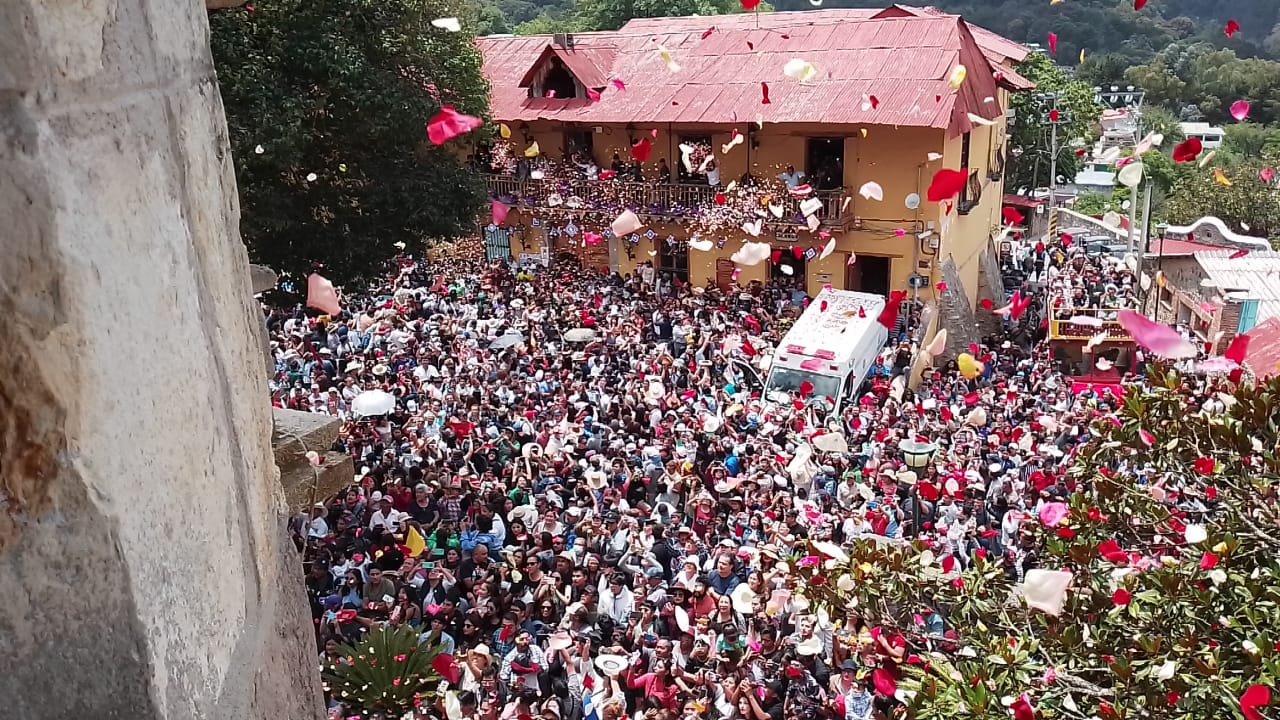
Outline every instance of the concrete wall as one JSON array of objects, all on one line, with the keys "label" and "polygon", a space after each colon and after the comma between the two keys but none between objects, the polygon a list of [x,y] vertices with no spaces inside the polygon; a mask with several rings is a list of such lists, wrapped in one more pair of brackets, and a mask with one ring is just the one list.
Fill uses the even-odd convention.
[{"label": "concrete wall", "polygon": [[296,555],[286,541],[283,500],[270,449],[271,424],[245,250],[237,236],[238,208],[223,114],[207,44],[204,4],[124,0],[13,0],[0,4],[0,241],[0,475],[0,688],[6,718],[40,719],[319,718],[321,711],[314,642]]}]

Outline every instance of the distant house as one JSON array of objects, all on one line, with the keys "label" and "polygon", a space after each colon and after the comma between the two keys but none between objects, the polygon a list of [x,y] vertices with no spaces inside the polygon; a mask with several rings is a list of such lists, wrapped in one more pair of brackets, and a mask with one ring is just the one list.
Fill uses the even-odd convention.
[{"label": "distant house", "polygon": [[1182,122],[1179,127],[1186,138],[1196,138],[1200,140],[1204,148],[1216,148],[1221,146],[1226,135],[1222,128],[1212,126],[1208,123],[1202,122]]},{"label": "distant house", "polygon": [[1157,295],[1159,319],[1185,326],[1203,342],[1209,342],[1221,333],[1216,351],[1223,349],[1235,335],[1247,332],[1266,320],[1280,317],[1280,252],[1265,250],[1240,251],[1216,248],[1195,242],[1172,239],[1152,241],[1146,260],[1148,272],[1154,274],[1157,269],[1164,277],[1163,287],[1158,281],[1149,291]]},{"label": "distant house", "polygon": [[[495,165],[487,180],[491,195],[512,207],[504,223],[485,228],[486,249],[492,257],[541,253],[590,268],[631,275],[647,264],[660,273],[700,286],[779,280],[816,295],[824,286],[878,293],[914,286],[927,300],[950,260],[972,308],[979,284],[979,259],[1000,227],[1010,94],[1033,88],[1011,68],[1028,54],[1025,47],[934,9],[896,5],[878,10],[845,9],[634,19],[617,31],[477,39],[491,93],[492,118],[509,129],[508,167]],[[953,201],[941,203],[924,199],[932,176],[942,168],[964,168],[967,181]],[[731,259],[745,241],[770,245],[768,261],[746,266]],[[634,211],[644,226],[613,238],[611,223],[625,208]],[[817,69],[803,81],[784,75],[783,68],[800,58]],[[959,64],[968,75],[957,91],[947,82]],[[632,146],[643,147],[641,162],[633,161]],[[801,174],[782,179],[790,166]]]}]

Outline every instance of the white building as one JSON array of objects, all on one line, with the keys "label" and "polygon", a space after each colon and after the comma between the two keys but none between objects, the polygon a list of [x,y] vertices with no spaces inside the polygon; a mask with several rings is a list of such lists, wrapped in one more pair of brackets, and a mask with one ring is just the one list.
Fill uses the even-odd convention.
[{"label": "white building", "polygon": [[1182,122],[1179,127],[1186,138],[1199,138],[1204,148],[1216,148],[1221,146],[1225,135],[1223,128],[1211,126],[1208,122]]}]

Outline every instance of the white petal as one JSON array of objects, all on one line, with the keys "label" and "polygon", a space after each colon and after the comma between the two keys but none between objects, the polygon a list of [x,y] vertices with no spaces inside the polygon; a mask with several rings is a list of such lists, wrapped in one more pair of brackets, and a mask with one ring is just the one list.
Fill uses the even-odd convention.
[{"label": "white petal", "polygon": [[432,20],[430,24],[434,27],[445,30],[449,32],[458,32],[462,29],[459,20],[455,17],[446,17]]},{"label": "white petal", "polygon": [[1196,544],[1204,541],[1207,537],[1207,532],[1204,526],[1199,524],[1192,524],[1185,527],[1184,538],[1188,544]]}]

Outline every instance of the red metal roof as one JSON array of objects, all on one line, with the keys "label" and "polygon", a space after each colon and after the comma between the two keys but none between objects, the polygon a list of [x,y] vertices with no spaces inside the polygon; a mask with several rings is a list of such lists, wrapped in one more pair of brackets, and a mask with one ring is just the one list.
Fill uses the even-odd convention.
[{"label": "red metal roof", "polygon": [[[618,31],[574,34],[575,53],[615,57],[607,76],[625,81],[626,91],[607,86],[601,103],[530,98],[520,82],[542,56],[550,38],[546,36],[478,38],[489,83],[493,118],[507,122],[546,119],[583,123],[659,123],[731,125],[753,121],[759,113],[764,122],[785,123],[807,122],[945,128],[954,136],[972,129],[969,113],[993,120],[1001,115],[994,71],[964,20],[948,15],[871,19],[862,10],[824,11],[637,20]],[[783,66],[794,57],[816,66],[817,77],[805,85],[783,75]],[[957,63],[967,66],[967,79],[958,91],[949,90],[948,77]],[[658,46],[668,49],[682,70],[671,73],[658,55]],[[772,16],[804,16],[805,22],[787,26],[775,20]],[[877,96],[878,108],[862,111],[862,96]],[[770,86],[771,105],[762,104],[761,82]],[[704,40],[700,34],[714,24],[716,31]]]},{"label": "red metal roof", "polygon": [[1047,203],[1047,198],[1036,198],[1014,194],[1004,194],[1002,200],[1001,204],[1033,209]]},{"label": "red metal roof", "polygon": [[[1007,66],[1024,60],[1030,53],[1029,48],[986,29],[974,25],[970,25],[975,39],[991,62]],[[899,17],[904,16],[927,17],[948,16],[950,15],[933,6],[918,7],[896,4],[877,13],[872,17]]]},{"label": "red metal roof", "polygon": [[1280,373],[1280,316],[1267,319],[1247,332],[1251,339],[1244,361],[1258,378],[1266,378]]},{"label": "red metal roof", "polygon": [[1222,250],[1222,247],[1189,241],[1167,238],[1153,240],[1149,247],[1148,254],[1170,256],[1191,255],[1197,252]]}]

